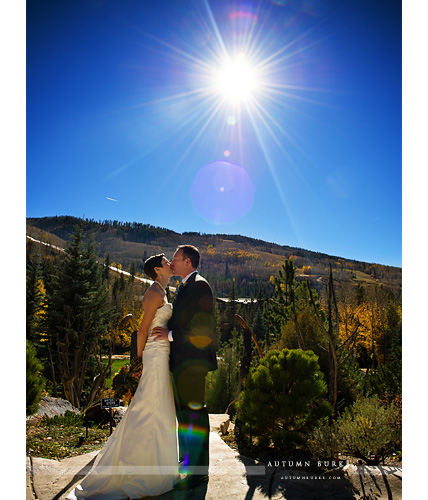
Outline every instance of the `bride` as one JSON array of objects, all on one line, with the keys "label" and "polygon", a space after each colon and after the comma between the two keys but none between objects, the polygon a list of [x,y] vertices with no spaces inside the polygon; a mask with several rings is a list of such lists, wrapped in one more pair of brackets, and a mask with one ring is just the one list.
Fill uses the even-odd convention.
[{"label": "bride", "polygon": [[108,500],[133,499],[149,496],[156,496],[171,490],[179,479],[175,409],[169,369],[169,354],[170,346],[168,340],[155,340],[149,336],[153,328],[159,326],[165,328],[172,313],[172,304],[167,302],[165,288],[173,274],[170,265],[164,254],[151,256],[144,264],[144,272],[155,281],[144,295],[142,304],[144,313],[137,337],[137,355],[143,361],[143,372],[137,390],[129,407],[122,420],[97,456],[93,468],[77,487],[69,494],[68,499],[99,499]]}]

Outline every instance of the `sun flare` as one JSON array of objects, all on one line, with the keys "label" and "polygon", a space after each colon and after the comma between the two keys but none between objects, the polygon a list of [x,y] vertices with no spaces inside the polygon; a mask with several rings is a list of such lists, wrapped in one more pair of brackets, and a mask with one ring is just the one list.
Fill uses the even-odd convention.
[{"label": "sun flare", "polygon": [[258,83],[257,73],[254,66],[247,60],[243,54],[239,54],[236,58],[227,60],[217,71],[214,78],[214,86],[219,95],[223,97],[232,104],[236,104],[248,101],[252,99],[257,91]]},{"label": "sun flare", "polygon": [[[164,55],[173,61],[174,73],[169,94],[144,104],[164,105],[173,117],[178,111],[184,113],[184,118],[176,123],[175,132],[177,137],[176,144],[191,139],[181,153],[174,167],[174,172],[179,169],[194,148],[199,144],[211,146],[212,138],[209,132],[214,130],[223,156],[241,165],[245,164],[245,148],[244,139],[249,133],[253,133],[252,139],[257,143],[276,184],[281,199],[288,214],[287,202],[279,180],[278,169],[272,159],[272,151],[280,150],[290,165],[300,176],[299,170],[290,153],[288,144],[304,153],[292,136],[284,119],[288,111],[299,111],[299,103],[317,103],[302,93],[321,90],[301,85],[303,75],[301,68],[306,54],[319,41],[310,39],[310,30],[296,37],[292,37],[285,43],[265,30],[268,17],[262,19],[263,9],[255,13],[244,10],[229,13],[227,26],[222,33],[212,11],[208,0],[202,0],[206,11],[198,13],[191,38],[199,43],[173,44],[166,40],[146,34],[165,49]],[[222,184],[218,189],[222,194],[227,189]]]}]

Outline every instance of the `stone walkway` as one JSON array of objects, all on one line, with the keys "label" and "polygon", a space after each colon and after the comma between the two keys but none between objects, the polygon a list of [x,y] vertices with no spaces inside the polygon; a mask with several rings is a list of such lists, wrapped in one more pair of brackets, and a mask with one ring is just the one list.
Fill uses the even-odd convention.
[{"label": "stone walkway", "polygon": [[[208,484],[199,486],[193,490],[177,492],[173,491],[156,498],[160,500],[263,500],[267,499],[278,500],[351,500],[358,499],[397,500],[401,499],[402,476],[401,467],[384,467],[346,466],[339,475],[337,470],[324,474],[317,474],[281,467],[266,467],[240,455],[226,444],[219,435],[220,424],[226,419],[228,415],[210,415],[211,430],[210,437],[210,479]],[[39,458],[27,458],[27,500],[63,500],[71,489],[86,475],[98,451],[58,461]]]}]

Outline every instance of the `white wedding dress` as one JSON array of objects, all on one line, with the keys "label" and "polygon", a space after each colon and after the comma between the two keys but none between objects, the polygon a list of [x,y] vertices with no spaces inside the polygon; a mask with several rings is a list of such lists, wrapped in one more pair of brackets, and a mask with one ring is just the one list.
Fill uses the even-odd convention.
[{"label": "white wedding dress", "polygon": [[143,354],[143,372],[136,393],[123,418],[98,455],[90,472],[67,498],[72,499],[101,499],[106,500],[135,499],[147,496],[157,496],[173,489],[174,485],[179,479],[175,408],[169,369],[169,354],[170,346],[168,340],[154,340],[150,338],[151,330],[156,326],[166,327],[172,312],[172,304],[168,303],[158,309],[149,329],[147,342]]}]

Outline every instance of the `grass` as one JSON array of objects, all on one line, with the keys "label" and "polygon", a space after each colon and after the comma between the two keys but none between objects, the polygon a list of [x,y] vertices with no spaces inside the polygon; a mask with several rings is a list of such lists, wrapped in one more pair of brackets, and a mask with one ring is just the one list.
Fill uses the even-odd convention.
[{"label": "grass", "polygon": [[367,274],[360,271],[354,271],[355,277],[355,281],[368,284],[375,284],[378,282],[373,277]]},{"label": "grass", "polygon": [[129,358],[127,359],[114,359],[111,368],[111,376],[105,380],[105,388],[110,388],[112,384],[112,380],[116,372],[120,370],[121,367],[128,363],[129,363]]}]

